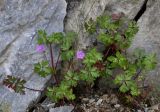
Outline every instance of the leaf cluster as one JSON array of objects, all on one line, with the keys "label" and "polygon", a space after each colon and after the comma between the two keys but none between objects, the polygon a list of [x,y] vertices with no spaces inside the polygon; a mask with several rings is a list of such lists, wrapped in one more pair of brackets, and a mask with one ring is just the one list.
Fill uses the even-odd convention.
[{"label": "leaf cluster", "polygon": [[[91,19],[85,23],[85,28],[88,33],[95,36],[97,41],[105,46],[104,52],[99,52],[96,47],[92,46],[92,48],[86,49],[86,51],[84,59],[79,60],[75,58],[75,45],[77,34],[73,32],[61,33],[63,32],[55,32],[49,35],[43,30],[38,30],[38,37],[37,44],[44,44],[47,46],[54,44],[58,45],[60,49],[60,57],[63,63],[67,62],[68,66],[68,70],[65,71],[62,75],[62,80],[59,80],[57,84],[52,87],[48,87],[46,94],[49,98],[55,102],[66,99],[69,100],[73,100],[76,98],[73,92],[73,88],[76,88],[80,81],[86,82],[86,85],[91,85],[100,77],[110,77],[114,78],[113,81],[119,88],[120,92],[126,93],[127,92],[134,96],[140,95],[140,91],[138,83],[137,83],[142,75],[149,71],[154,69],[156,66],[156,54],[149,54],[145,53],[145,51],[140,49],[136,49],[132,56],[128,57],[125,52],[128,47],[130,46],[134,36],[135,36],[138,31],[137,23],[133,21],[127,21],[127,24],[124,18],[118,17],[117,19],[107,15],[101,15],[95,20]],[[34,71],[42,77],[45,77],[51,74],[54,76],[57,72],[56,67],[50,66],[50,61],[42,61],[34,65]],[[24,85],[25,81],[21,79],[9,76],[3,82],[6,86],[15,90],[15,92],[24,93]],[[122,71],[119,73],[117,73],[115,77],[113,75],[115,69],[119,69]],[[74,61],[78,62],[78,67],[74,67]]]},{"label": "leaf cluster", "polygon": [[9,88],[13,89],[16,93],[25,94],[24,88],[25,89],[24,85],[26,82],[26,81],[20,78],[19,78],[12,76],[6,76],[8,77],[3,80],[3,85],[7,86]]}]

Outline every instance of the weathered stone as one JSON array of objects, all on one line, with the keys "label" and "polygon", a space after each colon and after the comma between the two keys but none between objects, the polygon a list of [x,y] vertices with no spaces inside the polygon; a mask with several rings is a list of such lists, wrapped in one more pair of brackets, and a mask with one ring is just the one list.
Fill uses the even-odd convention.
[{"label": "weathered stone", "polygon": [[[49,78],[42,78],[37,75],[33,73],[33,64],[39,61],[44,59],[44,54],[40,54],[35,51],[36,39],[36,31],[39,29],[45,29],[49,34],[53,32],[63,32],[63,21],[66,14],[66,4],[65,0],[1,0],[0,5],[0,12],[0,72],[1,76],[0,81],[1,83],[7,75],[10,75],[23,78],[28,82],[24,85],[30,88],[37,89],[44,89],[45,85]],[[9,89],[1,85],[0,86],[0,108],[4,112],[25,112],[27,107],[31,104],[37,101],[41,93],[28,90],[26,90],[26,94],[22,95],[15,93]],[[57,52],[55,50],[55,56],[57,56]]]},{"label": "weathered stone", "polygon": [[[146,82],[150,84],[154,84],[153,86],[154,88],[152,89],[156,89],[157,87],[157,93],[159,93],[160,81],[160,18],[160,1],[158,0],[149,0],[147,6],[147,8],[145,12],[142,16],[138,21],[139,31],[135,37],[135,38],[131,47],[129,50],[131,52],[132,52],[134,48],[138,47],[143,48],[150,54],[151,53],[156,53],[157,55],[157,65],[156,69],[149,73],[151,75],[148,75],[147,80]],[[159,102],[160,100],[160,96],[157,97],[157,98],[159,97]],[[156,94],[155,92],[154,94]]]},{"label": "weathered stone", "polygon": [[131,19],[133,19],[139,11],[145,0],[112,0],[112,3],[111,1],[108,5],[107,3],[106,9],[105,11],[110,14],[115,13],[124,13],[125,15],[126,16]]},{"label": "weathered stone", "polygon": [[71,111],[75,108],[72,106],[61,106],[63,107],[59,107],[50,109],[50,111],[48,112],[73,112]]},{"label": "weathered stone", "polygon": [[96,103],[97,106],[101,104],[103,100],[104,99],[99,99]]},{"label": "weathered stone", "polygon": [[87,34],[85,33],[84,26],[84,22],[88,20],[90,18],[96,19],[95,18],[103,13],[105,9],[106,4],[107,4],[111,1],[113,0],[80,0],[78,6],[73,9],[74,10],[68,11],[65,27],[65,30],[68,31],[74,31],[78,33],[79,39],[78,37],[79,41],[78,40],[77,44],[78,49],[84,49],[89,45],[90,41],[90,39],[85,37],[87,37]]},{"label": "weathered stone", "polygon": [[[139,0],[135,1],[131,0],[78,0],[72,1],[72,0],[70,1],[74,3],[70,3],[71,5],[68,12],[65,25],[65,30],[68,31],[72,30],[73,31],[77,32],[79,35],[79,41],[77,42],[78,48],[79,49],[86,49],[86,47],[90,45],[90,42],[93,41],[89,38],[87,38],[88,36],[85,30],[84,29],[84,22],[90,19],[91,18],[95,20],[97,16],[98,16],[105,12],[104,11],[108,13],[109,14],[117,12],[121,12],[125,14],[126,16],[130,18],[134,18],[136,14],[137,14],[141,7],[144,1],[145,0]],[[69,1],[71,0],[67,0]]]}]

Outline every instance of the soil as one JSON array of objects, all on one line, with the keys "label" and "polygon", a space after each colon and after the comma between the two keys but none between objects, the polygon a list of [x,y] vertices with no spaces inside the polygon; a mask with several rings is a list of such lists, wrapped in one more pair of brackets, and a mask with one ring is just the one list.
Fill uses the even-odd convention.
[{"label": "soil", "polygon": [[151,108],[154,106],[151,106],[150,101],[146,98],[143,99],[142,96],[137,97],[133,97],[128,94],[122,94],[116,90],[109,90],[104,92],[103,90],[93,90],[89,93],[91,94],[82,94],[78,96],[77,97],[77,101],[75,101],[75,108],[73,112],[160,112],[160,108],[158,107],[155,109]]}]

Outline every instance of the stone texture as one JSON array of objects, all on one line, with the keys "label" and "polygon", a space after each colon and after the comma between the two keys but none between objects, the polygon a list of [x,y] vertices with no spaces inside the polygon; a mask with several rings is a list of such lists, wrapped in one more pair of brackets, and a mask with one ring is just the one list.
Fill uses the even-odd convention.
[{"label": "stone texture", "polygon": [[[143,48],[149,53],[156,53],[157,55],[157,68],[153,71],[152,71],[148,77],[147,83],[152,83],[155,90],[157,87],[157,91],[160,92],[159,87],[160,89],[160,18],[160,1],[158,0],[149,0],[147,5],[147,9],[140,19],[139,19],[138,23],[139,29],[139,31],[135,37],[135,38],[131,47],[129,50],[130,51],[132,51],[134,48],[139,47]],[[159,101],[156,102],[159,102],[160,100],[160,93],[158,97],[157,97]]]},{"label": "stone texture", "polygon": [[50,112],[73,112],[71,111],[75,108],[72,106],[60,106],[62,107],[53,108],[48,111]]},{"label": "stone texture", "polygon": [[133,19],[139,11],[145,0],[112,0],[111,3],[110,1],[108,5],[107,3],[106,9],[105,11],[110,14],[113,13],[119,13],[117,12],[121,13],[124,13],[125,15],[126,16],[131,19]]},{"label": "stone texture", "polygon": [[79,41],[77,42],[78,46],[78,49],[84,49],[88,46],[92,40],[89,39],[87,34],[85,30],[84,29],[84,22],[91,18],[96,19],[96,17],[100,15],[105,12],[109,14],[120,12],[124,13],[127,16],[131,19],[133,19],[137,13],[140,9],[144,1],[145,0],[135,0],[137,1],[129,0],[68,0],[70,3],[70,7],[68,7],[68,11],[65,26],[65,30],[68,31],[72,30],[73,31],[77,32],[79,35]]},{"label": "stone texture", "polygon": [[[76,3],[75,1],[71,1],[75,3],[70,3],[71,5],[69,6],[73,6],[73,4],[76,4],[73,9],[68,11],[67,17],[65,25],[65,30],[68,31],[73,31],[77,32],[79,36],[79,40],[77,45],[78,45],[78,49],[85,49],[88,45],[90,42],[91,41],[87,38],[87,33],[86,35],[83,25],[84,27],[84,22],[88,20],[88,19],[92,17],[94,19],[98,16],[102,14],[104,12],[105,8],[106,5],[111,1],[113,0],[76,0]],[[77,3],[78,1],[78,5]]]},{"label": "stone texture", "polygon": [[[36,89],[44,89],[45,85],[49,78],[42,78],[37,75],[33,73],[33,64],[39,61],[44,59],[44,54],[40,54],[35,52],[36,38],[36,31],[39,29],[45,29],[49,33],[63,31],[63,21],[66,14],[66,4],[65,0],[1,0],[0,3],[0,74],[4,74],[0,76],[0,83],[7,75],[11,75],[25,79],[27,82],[25,86]],[[24,95],[17,94],[12,91],[4,86],[0,85],[0,110],[3,110],[3,112],[25,112],[27,107],[31,104],[37,101],[41,93],[28,90],[26,90],[26,94]],[[55,56],[57,55],[55,51]]]}]

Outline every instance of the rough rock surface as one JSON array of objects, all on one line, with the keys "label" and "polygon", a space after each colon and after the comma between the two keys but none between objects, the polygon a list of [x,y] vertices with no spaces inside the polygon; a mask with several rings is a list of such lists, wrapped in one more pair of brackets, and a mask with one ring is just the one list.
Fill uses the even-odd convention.
[{"label": "rough rock surface", "polygon": [[[49,78],[42,78],[37,75],[33,73],[33,64],[39,61],[44,59],[44,54],[40,54],[35,51],[36,39],[36,33],[37,29],[45,29],[49,33],[63,31],[63,21],[66,14],[66,4],[65,0],[1,0],[0,3],[0,75],[0,81],[2,84],[2,80],[8,75],[11,75],[25,79],[27,82],[25,86],[35,89],[44,89],[45,85]],[[26,94],[24,95],[17,94],[0,84],[0,111],[5,112],[25,112],[27,107],[31,104],[37,101],[37,100],[41,93],[28,90],[26,90]]]},{"label": "rough rock surface", "polygon": [[[160,18],[160,1],[158,0],[149,0],[147,6],[145,13],[142,16],[138,21],[139,31],[135,37],[135,38],[131,47],[129,50],[132,51],[134,48],[139,47],[143,48],[149,53],[156,53],[157,55],[157,69],[150,73],[150,76],[149,74],[148,78],[147,82],[154,84],[153,87],[158,91],[155,94],[160,92],[159,87],[160,89]],[[157,94],[158,95],[156,100],[157,100],[158,103],[160,100],[160,94],[159,95]]]},{"label": "rough rock surface", "polygon": [[61,107],[53,108],[48,111],[50,112],[73,112],[71,111],[75,108],[72,106],[63,106]]},{"label": "rough rock surface", "polygon": [[79,34],[78,49],[85,49],[89,44],[91,40],[88,38],[86,38],[87,36],[84,29],[84,22],[91,18],[93,19],[97,19],[95,18],[100,15],[105,11],[110,14],[113,13],[117,12],[121,12],[123,13],[130,18],[133,19],[136,15],[140,9],[144,1],[145,0],[135,0],[137,1],[129,0],[68,0],[69,4],[70,2],[70,7],[68,8],[69,12],[68,10],[65,26],[65,30],[68,31],[72,30],[78,33]]},{"label": "rough rock surface", "polygon": [[74,31],[78,33],[79,37],[78,45],[78,49],[85,49],[88,45],[90,42],[91,41],[87,38],[87,35],[84,30],[84,22],[88,20],[90,18],[96,19],[95,18],[103,13],[105,9],[105,6],[111,1],[113,0],[77,0],[75,1],[71,1],[71,6],[76,3],[78,2],[78,5],[77,3],[75,7],[74,5],[74,9],[72,9],[70,8],[68,12],[65,26],[65,30],[68,31]]}]

